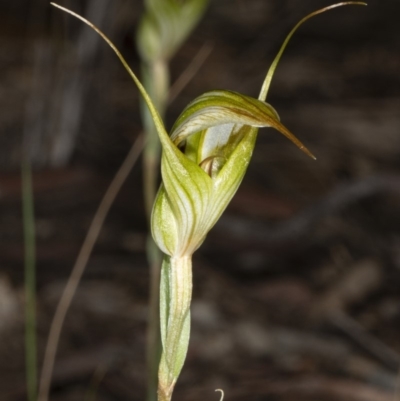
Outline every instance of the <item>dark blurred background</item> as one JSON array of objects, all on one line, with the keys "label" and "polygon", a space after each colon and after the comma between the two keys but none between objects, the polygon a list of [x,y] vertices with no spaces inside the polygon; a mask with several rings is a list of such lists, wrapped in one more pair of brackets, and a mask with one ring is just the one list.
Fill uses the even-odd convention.
[{"label": "dark blurred background", "polygon": [[[194,258],[194,288],[192,337],[187,361],[173,399],[179,400],[217,399],[214,388],[224,388],[227,400],[399,400],[400,304],[400,3],[396,0],[370,0],[368,7],[349,6],[331,11],[308,21],[293,37],[277,69],[268,99],[280,114],[282,122],[317,156],[317,162],[309,159],[274,130],[261,130],[250,169],[236,197]],[[4,401],[25,400],[23,337],[23,249],[20,164],[25,151],[33,162],[37,245],[38,329],[38,353],[41,360],[55,307],[101,197],[141,129],[137,89],[110,49],[87,27],[41,0],[0,0],[0,399]],[[84,400],[89,393],[98,401],[145,399],[145,341],[148,307],[148,269],[145,253],[147,229],[142,198],[141,162],[137,163],[107,219],[63,329],[54,376],[52,400]],[[172,81],[176,81],[204,45],[212,48],[208,58],[177,99],[170,104],[166,123],[169,128],[187,102],[209,89],[229,89],[257,97],[265,73],[289,30],[306,14],[331,3],[324,0],[212,0],[206,15],[171,63]],[[120,49],[136,72],[140,70],[134,32],[144,7],[140,0],[60,0],[60,4],[81,13],[102,28]]]}]

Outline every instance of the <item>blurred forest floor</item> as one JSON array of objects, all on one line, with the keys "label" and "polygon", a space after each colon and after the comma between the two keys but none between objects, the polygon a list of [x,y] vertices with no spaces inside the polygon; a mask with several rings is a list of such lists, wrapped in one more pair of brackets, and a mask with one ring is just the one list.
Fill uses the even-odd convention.
[{"label": "blurred forest floor", "polygon": [[[177,400],[218,399],[215,388],[224,388],[226,400],[291,400],[400,401],[400,24],[400,2],[396,0],[370,0],[368,7],[342,7],[308,21],[291,40],[274,77],[268,100],[278,111],[284,124],[317,156],[317,162],[308,159],[284,138],[271,130],[261,130],[250,169],[236,197],[194,258],[194,287],[192,336],[187,361],[173,399]],[[38,319],[38,353],[41,360],[55,307],[100,199],[141,128],[137,90],[108,47],[85,27],[40,0],[0,0],[0,401],[26,400],[23,343],[23,251],[19,165],[24,146],[33,158],[37,241]],[[145,345],[148,305],[148,268],[145,255],[146,227],[142,197],[141,164],[137,164],[120,193],[105,224],[63,329],[53,383],[51,401],[80,400],[93,393],[97,401],[145,399]],[[199,72],[170,106],[167,119],[168,128],[191,98],[214,88],[230,89],[256,97],[268,67],[288,31],[303,15],[331,3],[324,0],[212,0],[205,18],[171,63],[173,82],[205,44],[212,51]],[[133,36],[142,11],[141,1],[105,0],[80,1],[72,0],[61,3],[95,19],[126,56],[135,71],[140,69]]]}]

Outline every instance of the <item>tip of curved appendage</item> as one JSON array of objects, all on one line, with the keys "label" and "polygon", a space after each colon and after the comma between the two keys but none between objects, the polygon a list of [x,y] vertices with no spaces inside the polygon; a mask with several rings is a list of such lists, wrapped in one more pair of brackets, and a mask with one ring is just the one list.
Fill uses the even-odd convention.
[{"label": "tip of curved appendage", "polygon": [[218,401],[223,401],[224,397],[224,391],[221,389],[216,389],[215,392],[220,392],[221,394],[220,400]]},{"label": "tip of curved appendage", "polygon": [[316,156],[311,152],[304,146],[300,147],[301,152],[302,151],[308,156],[314,160],[317,160]]},{"label": "tip of curved appendage", "polygon": [[367,6],[367,3],[363,1],[345,1],[333,4],[328,6],[324,7],[309,14],[299,21],[289,33],[285,39],[278,53],[272,63],[268,71],[264,81],[260,92],[259,99],[265,101],[267,97],[267,95],[273,76],[281,57],[292,36],[302,24],[311,18],[317,15],[333,9],[339,7],[351,5],[358,5]]}]

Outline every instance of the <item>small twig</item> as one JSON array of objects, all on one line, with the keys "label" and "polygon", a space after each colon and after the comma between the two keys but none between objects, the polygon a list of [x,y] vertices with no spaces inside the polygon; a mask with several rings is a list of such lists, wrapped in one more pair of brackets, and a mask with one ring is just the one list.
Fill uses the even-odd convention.
[{"label": "small twig", "polygon": [[368,352],[387,366],[392,369],[398,370],[400,367],[400,355],[396,351],[385,344],[380,340],[365,330],[365,328],[350,316],[344,313],[337,312],[329,316],[329,321],[349,336]]},{"label": "small twig", "polygon": [[93,248],[96,242],[106,217],[117,195],[137,160],[144,147],[143,135],[140,135],[135,141],[121,166],[113,179],[104,196],[94,216],[76,261],[57,307],[51,326],[45,353],[40,382],[38,401],[47,401],[48,397],[54,364],[61,331],[68,310],[75,294],[80,281]]},{"label": "small twig", "polygon": [[[342,379],[337,379],[329,377],[316,375],[311,376],[306,376],[295,379],[280,381],[276,381],[267,384],[259,389],[257,392],[265,398],[272,397],[280,397],[284,396],[287,399],[293,398],[298,399],[330,399],[360,401],[392,401],[392,395],[391,393],[364,383],[361,383],[354,380]],[[240,398],[242,395],[239,391],[239,394],[235,394],[236,398]]]},{"label": "small twig", "polygon": [[205,43],[200,49],[196,55],[186,68],[181,74],[175,82],[171,85],[168,99],[168,103],[172,103],[181,92],[198,72],[211,53],[213,49],[213,45],[209,43]]},{"label": "small twig", "polygon": [[316,201],[290,218],[275,225],[275,227],[266,227],[266,225],[260,222],[243,221],[231,216],[226,216],[220,220],[218,227],[220,230],[229,232],[231,236],[237,236],[253,244],[272,245],[296,241],[300,239],[308,237],[312,228],[324,218],[346,208],[355,203],[381,193],[389,193],[400,194],[400,176],[382,174],[348,182],[339,185],[321,199]]},{"label": "small twig", "polygon": [[99,365],[101,366],[98,366],[92,377],[92,379],[89,387],[86,392],[85,396],[84,401],[95,401],[96,399],[97,394],[99,386],[101,383],[107,372],[107,368],[103,365]]},{"label": "small twig", "polygon": [[399,367],[396,380],[395,389],[394,394],[393,401],[399,401],[400,399],[400,367]]}]

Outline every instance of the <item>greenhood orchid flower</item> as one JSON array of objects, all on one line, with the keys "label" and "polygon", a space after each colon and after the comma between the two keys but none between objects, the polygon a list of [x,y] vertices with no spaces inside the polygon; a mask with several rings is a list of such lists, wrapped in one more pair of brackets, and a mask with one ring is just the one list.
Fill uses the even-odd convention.
[{"label": "greenhood orchid flower", "polygon": [[314,157],[304,146],[280,121],[277,113],[272,106],[265,102],[274,71],[287,44],[293,34],[301,24],[313,16],[333,8],[348,4],[366,5],[362,2],[348,1],[323,8],[306,16],[290,32],[268,71],[258,99],[229,91],[217,90],[203,94],[187,106],[175,123],[169,136],[166,131],[160,116],[148,94],[121,54],[102,32],[82,17],[60,6],[52,4],[88,24],[105,40],[114,51],[140,91],[156,126],[162,149],[161,171],[162,183],[157,195],[152,212],[151,227],[154,240],[165,255],[161,272],[160,295],[160,315],[161,337],[163,349],[159,369],[158,401],[169,401],[186,357],[190,332],[190,307],[192,288],[192,256],[202,243],[210,230],[218,220],[237,190],[244,176],[251,158],[259,128],[272,127],[285,136],[309,156]]},{"label": "greenhood orchid flower", "polygon": [[234,195],[242,180],[250,160],[255,144],[258,128],[265,127],[274,127],[292,141],[307,154],[313,157],[309,151],[280,122],[277,112],[267,103],[241,94],[228,91],[212,91],[202,95],[188,105],[174,125],[169,139],[162,142],[163,152],[161,165],[163,182],[159,191],[154,205],[151,225],[154,240],[165,254],[176,257],[189,256],[200,246],[209,230],[214,226]]}]

